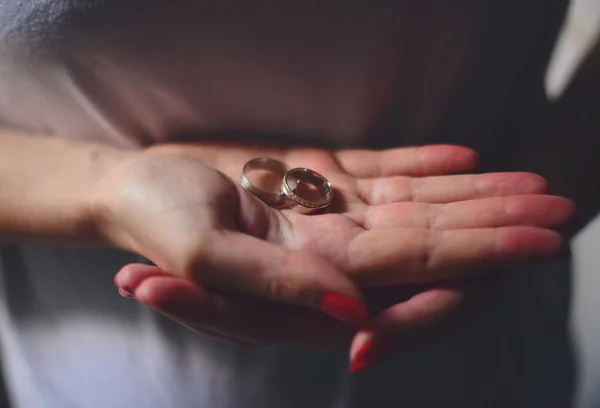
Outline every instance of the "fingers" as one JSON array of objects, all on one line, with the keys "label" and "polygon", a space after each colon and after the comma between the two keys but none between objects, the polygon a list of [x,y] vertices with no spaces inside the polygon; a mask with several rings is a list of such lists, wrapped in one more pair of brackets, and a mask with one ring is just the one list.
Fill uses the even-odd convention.
[{"label": "fingers", "polygon": [[439,231],[434,230],[392,228],[383,228],[367,231],[356,236],[350,243],[346,252],[340,256],[339,262],[349,270],[355,280],[362,285],[384,285],[408,283],[417,283],[466,276],[477,268],[493,265],[504,265],[541,259],[559,255],[565,252],[565,243],[561,235],[553,231],[539,228],[514,226],[510,227],[467,229]]},{"label": "fingers", "polygon": [[359,289],[344,272],[322,258],[310,252],[290,251],[282,246],[258,239],[242,233],[226,231],[215,231],[203,246],[202,253],[196,256],[197,261],[193,264],[183,267],[184,275],[198,281],[208,288],[216,288],[292,304],[305,306],[322,311],[344,322],[358,327],[362,326],[367,318],[367,312]]},{"label": "fingers", "polygon": [[478,155],[470,149],[462,147],[449,145],[431,145],[433,146],[400,148],[381,151],[359,150],[344,150],[333,153],[335,158],[342,169],[349,174],[358,178],[368,178],[387,177],[400,175],[407,176],[427,176],[439,174],[447,174],[471,171],[478,167],[480,160]]},{"label": "fingers", "polygon": [[118,288],[130,293],[133,293],[134,289],[138,287],[141,282],[146,279],[153,276],[162,276],[166,273],[156,266],[143,264],[129,264],[121,269],[115,277],[115,283]]},{"label": "fingers", "polygon": [[392,354],[400,348],[405,347],[419,339],[426,337],[438,322],[442,321],[460,305],[464,297],[464,291],[458,287],[435,287],[417,294],[407,301],[395,305],[385,310],[375,317],[372,328],[359,331],[355,336],[350,349],[350,372],[356,372],[361,371],[377,363]]},{"label": "fingers", "polygon": [[360,195],[368,205],[379,205],[400,202],[413,202],[446,203],[482,198],[514,195],[537,194],[546,194],[549,189],[548,183],[543,177],[529,173],[515,172],[513,173],[491,173],[471,175],[437,176],[419,178],[403,176],[363,179],[358,181],[357,186]]},{"label": "fingers", "polygon": [[[135,298],[142,303],[154,308],[161,313],[166,314],[160,307],[154,307],[159,303],[152,299],[160,299],[163,294],[169,294],[174,300],[202,310],[217,306],[215,300],[198,285],[194,285],[183,279],[175,277],[163,271],[159,267],[143,264],[129,264],[122,268],[115,277],[115,283],[121,295],[130,298]],[[185,320],[178,320],[176,315],[168,317],[188,327],[214,339],[236,345],[253,345],[254,343],[247,339],[217,332],[206,327],[199,328],[191,326]],[[138,290],[144,282],[152,282],[153,286],[150,291],[144,290]]]},{"label": "fingers", "polygon": [[438,338],[450,330],[455,330],[459,324],[483,312],[503,286],[504,280],[500,274],[491,274],[481,278],[434,284],[413,292],[411,297],[402,301],[407,292],[401,289],[395,301],[375,316],[371,329],[361,331],[355,336],[350,350],[351,362],[350,369],[354,372],[361,371],[388,357],[396,351],[422,346]]},{"label": "fingers", "polygon": [[364,215],[360,224],[373,228],[400,227],[439,230],[478,228],[490,228],[510,226],[534,226],[544,228],[560,227],[572,219],[575,213],[575,206],[573,202],[561,197],[542,195],[523,195],[517,196],[501,197],[464,201],[447,204],[407,203],[397,203],[381,206],[371,207]]},{"label": "fingers", "polygon": [[128,288],[138,301],[191,329],[222,341],[251,345],[268,344],[303,346],[334,346],[347,345],[354,331],[349,327],[321,313],[304,308],[284,304],[237,296],[233,294],[223,295],[208,291],[188,279],[172,276],[156,267],[128,265],[117,274],[115,281],[120,288]]}]

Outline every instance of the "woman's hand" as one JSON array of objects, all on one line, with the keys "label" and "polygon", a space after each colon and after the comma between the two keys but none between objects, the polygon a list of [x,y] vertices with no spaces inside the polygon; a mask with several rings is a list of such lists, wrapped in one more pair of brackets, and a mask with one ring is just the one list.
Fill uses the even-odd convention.
[{"label": "woman's hand", "polygon": [[363,286],[373,286],[427,282],[470,274],[470,270],[484,266],[500,266],[553,255],[565,248],[561,235],[549,229],[561,226],[573,216],[574,205],[566,199],[548,195],[548,185],[541,176],[525,173],[500,173],[476,175],[446,175],[474,170],[480,162],[476,153],[468,149],[454,146],[435,146],[374,151],[362,150],[332,152],[315,149],[273,149],[220,145],[213,146],[175,145],[158,148],[162,154],[184,155],[207,164],[238,181],[244,162],[256,157],[270,157],[283,161],[291,167],[307,167],[322,173],[330,180],[336,191],[336,202],[331,213],[317,216],[303,216],[290,210],[270,211],[269,226],[276,225],[278,237],[268,240],[292,249],[305,250],[321,255],[348,273]]},{"label": "woman's hand", "polygon": [[[197,330],[221,337],[253,343],[275,342],[279,343],[322,344],[338,342],[350,333],[348,328],[319,313],[292,305],[310,306],[356,326],[365,322],[361,291],[354,285],[379,286],[435,281],[463,276],[483,265],[499,265],[558,255],[564,246],[561,236],[547,228],[558,227],[572,216],[573,204],[561,198],[546,195],[546,182],[538,176],[522,173],[477,175],[435,176],[471,170],[477,165],[477,155],[468,149],[449,146],[397,149],[380,152],[366,151],[329,152],[311,149],[268,149],[241,147],[179,145],[157,148],[112,172],[98,188],[98,223],[108,240],[126,249],[136,251],[154,261],[158,267],[128,266],[117,277],[118,285],[134,293],[137,299]],[[255,157],[273,157],[293,166],[309,167],[326,175],[336,190],[335,213],[304,217],[288,210],[276,211],[262,204],[221,173],[237,179],[245,161]],[[419,329],[439,320],[460,303],[465,291],[451,286],[429,290],[387,309],[375,318],[375,328],[393,336],[410,326]],[[358,336],[353,350],[372,337],[364,332]],[[256,297],[288,303],[278,307]],[[214,166],[221,174],[203,164]]]}]

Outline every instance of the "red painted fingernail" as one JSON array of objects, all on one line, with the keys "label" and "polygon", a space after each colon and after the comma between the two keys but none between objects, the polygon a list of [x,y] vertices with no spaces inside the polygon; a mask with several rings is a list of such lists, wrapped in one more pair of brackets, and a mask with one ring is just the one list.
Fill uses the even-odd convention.
[{"label": "red painted fingernail", "polygon": [[366,307],[358,301],[349,297],[336,293],[326,293],[321,300],[321,307],[325,312],[334,317],[357,328],[362,328],[368,323],[368,313]]},{"label": "red painted fingernail", "polygon": [[354,373],[362,371],[383,360],[393,354],[396,348],[394,342],[388,340],[373,338],[365,343],[356,353],[353,358],[350,365],[350,372]]},{"label": "red painted fingernail", "polygon": [[119,288],[118,290],[120,295],[126,298],[134,298],[134,294],[132,292],[125,288]]}]

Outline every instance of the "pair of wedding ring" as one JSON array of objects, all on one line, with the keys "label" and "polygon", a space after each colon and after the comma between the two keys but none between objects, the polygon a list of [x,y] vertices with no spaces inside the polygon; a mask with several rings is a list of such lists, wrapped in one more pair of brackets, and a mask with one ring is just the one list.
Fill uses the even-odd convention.
[{"label": "pair of wedding ring", "polygon": [[[304,168],[296,168],[290,169],[283,163],[277,160],[268,158],[257,158],[247,162],[242,169],[241,184],[244,189],[257,197],[271,207],[280,208],[287,207],[299,213],[307,215],[322,213],[328,208],[333,199],[333,189],[328,180],[320,174],[310,169]],[[249,178],[249,172],[260,171],[268,173],[276,178],[276,186],[271,191],[257,187]]]}]

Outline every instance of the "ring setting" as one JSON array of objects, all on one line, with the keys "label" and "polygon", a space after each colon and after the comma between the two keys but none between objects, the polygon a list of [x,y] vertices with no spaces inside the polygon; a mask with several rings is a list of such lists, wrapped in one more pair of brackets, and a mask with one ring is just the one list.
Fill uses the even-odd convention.
[{"label": "ring setting", "polygon": [[[327,210],[334,198],[334,191],[329,181],[321,174],[311,169],[298,167],[290,169],[283,163],[277,160],[269,158],[256,158],[247,162],[242,169],[241,184],[243,188],[270,206],[276,208],[289,208],[298,213],[305,215],[313,215],[322,213]],[[255,183],[251,182],[248,173],[256,170],[270,173],[280,181],[277,191],[259,188]]]}]

